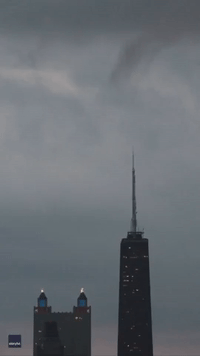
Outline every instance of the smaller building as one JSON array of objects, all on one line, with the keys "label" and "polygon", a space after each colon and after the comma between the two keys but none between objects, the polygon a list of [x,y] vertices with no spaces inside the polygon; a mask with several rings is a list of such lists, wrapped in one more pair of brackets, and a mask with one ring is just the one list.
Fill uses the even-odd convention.
[{"label": "smaller building", "polygon": [[91,308],[88,304],[86,296],[82,288],[80,294],[77,300],[77,306],[73,306],[73,312],[52,312],[51,306],[48,306],[48,300],[43,290],[42,290],[40,295],[37,301],[37,305],[34,309],[34,345],[33,356],[39,356],[38,352],[38,346],[40,346],[43,341],[43,332],[45,323],[50,322],[54,322],[57,324],[58,336],[60,340],[61,344],[64,348],[64,356],[91,356]]}]

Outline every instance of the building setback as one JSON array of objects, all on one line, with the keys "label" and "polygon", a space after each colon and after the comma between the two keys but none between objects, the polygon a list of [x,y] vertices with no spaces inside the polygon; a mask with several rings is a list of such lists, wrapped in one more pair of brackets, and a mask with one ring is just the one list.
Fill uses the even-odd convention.
[{"label": "building setback", "polygon": [[149,259],[148,239],[143,238],[143,233],[137,231],[136,209],[135,186],[135,176],[134,163],[133,161],[132,176],[132,213],[131,228],[127,235],[127,237],[122,239],[120,250],[120,270],[119,293],[118,335],[118,356],[126,356],[130,355],[139,356],[153,356],[152,327],[151,309],[150,286]]},{"label": "building setback", "polygon": [[64,348],[64,356],[68,355],[77,356],[91,356],[91,307],[87,305],[87,298],[82,288],[80,295],[77,300],[77,306],[74,305],[73,312],[52,312],[52,308],[48,306],[48,300],[43,290],[38,299],[37,307],[34,307],[34,330],[33,353],[34,356],[39,356],[37,353],[37,347],[41,344],[44,327],[45,322],[54,322],[57,324],[58,334],[59,339]]}]

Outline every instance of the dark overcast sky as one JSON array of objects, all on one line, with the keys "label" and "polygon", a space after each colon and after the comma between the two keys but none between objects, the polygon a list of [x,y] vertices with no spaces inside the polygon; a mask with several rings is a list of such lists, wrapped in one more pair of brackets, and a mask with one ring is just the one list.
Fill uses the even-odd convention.
[{"label": "dark overcast sky", "polygon": [[150,256],[154,349],[156,355],[194,355],[199,353],[200,342],[199,319],[200,284],[199,279],[200,261],[199,257],[200,165],[199,155],[200,147],[199,95],[200,85],[200,2],[193,0],[69,0],[0,0],[0,233],[1,248],[0,269],[0,354],[7,355],[7,334],[14,332],[23,334],[23,355],[31,355],[33,308],[41,288],[44,288],[54,311],[71,311],[81,287],[84,287],[92,308],[93,355],[116,355],[119,254],[120,239],[126,235],[130,223],[131,203],[131,154],[133,145],[135,151],[138,213],[139,226],[145,229],[145,236],[150,240]]}]

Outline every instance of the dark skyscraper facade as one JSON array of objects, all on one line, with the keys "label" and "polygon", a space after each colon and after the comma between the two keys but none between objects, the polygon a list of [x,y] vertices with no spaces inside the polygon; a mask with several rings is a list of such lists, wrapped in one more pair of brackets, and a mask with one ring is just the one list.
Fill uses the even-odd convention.
[{"label": "dark skyscraper facade", "polygon": [[126,238],[122,239],[120,251],[120,272],[119,295],[118,335],[118,356],[126,356],[130,355],[145,356],[153,356],[152,328],[151,309],[150,286],[149,259],[148,239],[143,237],[143,233],[137,231],[136,209],[135,186],[135,176],[134,163],[133,161],[132,178],[132,212],[131,229]]},{"label": "dark skyscraper facade", "polygon": [[[38,300],[37,307],[34,307],[34,345],[33,356],[39,356],[44,352],[40,346],[45,344],[47,350],[50,341],[58,346],[59,346],[58,339],[59,339],[60,344],[63,348],[64,356],[91,356],[91,308],[88,304],[87,298],[83,289],[82,289],[77,301],[77,306],[73,306],[73,312],[52,312],[50,307],[48,305],[48,301],[43,291],[42,290]],[[46,323],[56,323],[58,332],[58,338],[56,341],[55,339],[49,340],[44,339],[44,335],[45,325],[51,325]],[[60,352],[58,347],[57,353]]]},{"label": "dark skyscraper facade", "polygon": [[42,337],[41,337],[36,349],[37,349],[37,356],[64,356],[64,348],[61,344],[59,337],[58,331],[57,324],[56,322],[45,322],[44,325],[42,333]]}]

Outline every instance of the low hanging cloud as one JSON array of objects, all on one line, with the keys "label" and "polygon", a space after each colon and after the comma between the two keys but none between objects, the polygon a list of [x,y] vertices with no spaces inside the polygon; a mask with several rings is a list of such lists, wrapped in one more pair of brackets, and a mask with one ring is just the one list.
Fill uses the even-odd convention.
[{"label": "low hanging cloud", "polygon": [[[160,6],[155,6],[158,2],[154,0],[154,6],[149,5],[149,14],[146,13],[146,22],[142,23],[141,28],[138,28],[139,34],[135,35],[134,39],[126,43],[123,47],[120,54],[119,59],[111,75],[111,81],[115,82],[123,77],[129,76],[134,69],[138,66],[141,61],[148,63],[150,63],[161,50],[168,47],[176,45],[183,40],[188,44],[194,44],[199,41],[200,29],[200,3],[196,1],[190,2],[186,0],[184,1],[177,1],[173,2],[169,1],[166,3],[162,2]],[[144,8],[144,12],[147,11],[148,6]]]},{"label": "low hanging cloud", "polygon": [[123,43],[120,53],[111,75],[111,82],[130,74],[141,61],[151,62],[159,52],[164,48],[174,45],[183,40],[193,43],[199,40],[200,28],[200,4],[199,0],[172,0],[164,1],[156,0],[152,1],[142,0],[123,0],[98,1],[86,0],[70,0],[66,1],[60,0],[55,1],[49,0],[38,1],[38,0],[26,2],[22,0],[18,0],[17,5],[14,0],[0,2],[0,35],[13,35],[23,37],[31,37],[37,39],[32,48],[26,53],[19,53],[20,61],[22,62],[26,61],[30,67],[37,67],[40,56],[50,46],[58,42],[65,46],[64,43],[69,42],[75,42],[83,45],[87,42],[95,41],[100,36],[106,39],[110,37],[121,40]]}]

